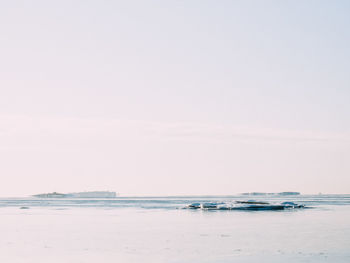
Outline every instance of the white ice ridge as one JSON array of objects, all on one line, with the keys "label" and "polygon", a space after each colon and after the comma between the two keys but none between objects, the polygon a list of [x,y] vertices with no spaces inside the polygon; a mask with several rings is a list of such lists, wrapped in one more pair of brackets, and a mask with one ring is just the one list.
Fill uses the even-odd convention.
[{"label": "white ice ridge", "polygon": [[183,208],[187,209],[191,209],[212,210],[281,210],[288,209],[305,208],[305,205],[301,204],[297,204],[293,202],[272,203],[261,201],[249,200],[248,201],[244,201],[222,202],[215,202],[197,203],[193,203]]}]

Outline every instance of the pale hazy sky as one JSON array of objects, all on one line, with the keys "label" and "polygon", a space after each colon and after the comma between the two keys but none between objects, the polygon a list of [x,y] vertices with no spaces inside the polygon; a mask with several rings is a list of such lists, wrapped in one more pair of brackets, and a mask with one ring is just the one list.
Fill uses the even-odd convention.
[{"label": "pale hazy sky", "polygon": [[125,195],[228,194],[251,191],[300,191],[304,193],[350,193],[350,1],[246,1],[163,1],[0,1],[0,196],[15,196],[54,191],[113,190]]}]

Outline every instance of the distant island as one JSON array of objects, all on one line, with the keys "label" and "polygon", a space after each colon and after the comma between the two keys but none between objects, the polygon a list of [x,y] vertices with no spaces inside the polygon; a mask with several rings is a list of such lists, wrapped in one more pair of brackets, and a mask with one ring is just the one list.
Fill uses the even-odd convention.
[{"label": "distant island", "polygon": [[117,197],[117,193],[116,192],[104,191],[90,191],[88,192],[81,192],[67,193],[67,194],[55,192],[32,195],[32,197],[43,198],[113,198]]},{"label": "distant island", "polygon": [[248,193],[242,193],[242,195],[249,195],[258,196],[275,195],[280,195],[284,196],[293,195],[300,195],[300,192],[286,192],[272,193],[256,192],[252,192]]}]

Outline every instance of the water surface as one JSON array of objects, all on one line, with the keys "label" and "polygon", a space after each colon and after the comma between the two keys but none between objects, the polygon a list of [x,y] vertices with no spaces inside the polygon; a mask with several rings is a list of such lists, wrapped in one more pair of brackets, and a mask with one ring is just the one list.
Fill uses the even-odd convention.
[{"label": "water surface", "polygon": [[[235,196],[187,197],[128,197],[112,199],[46,199],[24,198],[0,198],[0,262],[87,262],[187,262],[221,263],[235,262],[350,262],[350,195],[316,195],[318,196],[260,197]],[[313,208],[285,211],[206,211],[179,209],[192,202],[220,202],[249,199],[262,200],[273,202],[290,201],[304,204]]]}]

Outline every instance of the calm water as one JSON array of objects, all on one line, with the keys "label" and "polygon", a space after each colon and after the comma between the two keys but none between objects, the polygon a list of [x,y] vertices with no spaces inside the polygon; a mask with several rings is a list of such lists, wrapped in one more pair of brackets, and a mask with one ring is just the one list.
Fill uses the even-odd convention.
[{"label": "calm water", "polygon": [[[224,197],[168,197],[100,199],[32,199],[7,198],[0,199],[0,262],[88,262],[203,262],[346,262],[350,262],[350,195],[316,195],[318,196],[262,197],[228,196]],[[246,199],[264,200],[273,202],[290,201],[304,204],[312,208],[308,209],[281,211],[208,211],[177,209],[193,202],[205,202],[243,200]],[[26,206],[30,209],[20,209]]]}]

